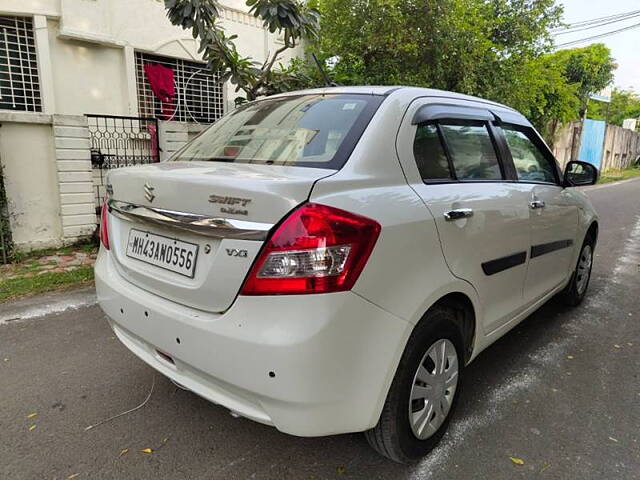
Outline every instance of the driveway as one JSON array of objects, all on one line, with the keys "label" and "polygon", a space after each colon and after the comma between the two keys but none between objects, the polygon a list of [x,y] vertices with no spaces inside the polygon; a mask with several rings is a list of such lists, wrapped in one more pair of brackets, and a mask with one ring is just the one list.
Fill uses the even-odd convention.
[{"label": "driveway", "polygon": [[[569,310],[552,301],[487,350],[466,370],[459,411],[441,445],[420,463],[411,467],[396,465],[374,454],[360,434],[318,438],[295,438],[247,420],[234,418],[225,410],[177,388],[127,351],[115,338],[89,293],[75,295],[68,310],[66,294],[28,301],[19,305],[0,305],[0,479],[116,478],[121,479],[485,479],[541,478],[558,479],[640,479],[640,179],[590,188],[586,190],[601,215],[600,237],[589,296],[580,308]],[[141,404],[153,386],[151,397],[145,407],[86,431],[86,427]],[[509,457],[520,459],[525,463],[517,466]]]}]

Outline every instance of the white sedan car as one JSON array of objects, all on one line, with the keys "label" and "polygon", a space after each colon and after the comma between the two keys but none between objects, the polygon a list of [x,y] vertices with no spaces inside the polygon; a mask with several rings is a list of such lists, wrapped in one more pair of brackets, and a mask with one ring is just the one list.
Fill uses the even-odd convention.
[{"label": "white sedan car", "polygon": [[102,246],[95,269],[98,298],[118,339],[143,361],[185,388],[240,415],[297,436],[319,436],[362,431],[376,451],[398,462],[411,462],[427,454],[443,436],[457,401],[466,364],[557,293],[573,306],[581,302],[587,289],[598,232],[598,217],[584,194],[572,187],[595,183],[598,171],[587,163],[571,162],[563,174],[548,147],[525,117],[512,109],[486,100],[442,91],[405,87],[341,87],[288,93],[253,102],[232,111],[165,162],[110,172],[101,227]]}]

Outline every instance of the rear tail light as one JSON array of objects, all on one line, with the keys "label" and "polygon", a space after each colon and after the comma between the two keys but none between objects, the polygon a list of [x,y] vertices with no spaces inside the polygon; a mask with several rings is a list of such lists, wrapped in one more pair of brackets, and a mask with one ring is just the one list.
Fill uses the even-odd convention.
[{"label": "rear tail light", "polygon": [[108,231],[108,198],[106,195],[101,209],[100,238],[101,242],[108,251],[110,248],[109,238]]},{"label": "rear tail light", "polygon": [[269,295],[292,294],[324,293],[351,290],[364,267],[375,245],[381,229],[380,225],[374,220],[335,208],[319,204],[307,203],[291,213],[271,236],[252,268],[241,291],[241,295]]}]

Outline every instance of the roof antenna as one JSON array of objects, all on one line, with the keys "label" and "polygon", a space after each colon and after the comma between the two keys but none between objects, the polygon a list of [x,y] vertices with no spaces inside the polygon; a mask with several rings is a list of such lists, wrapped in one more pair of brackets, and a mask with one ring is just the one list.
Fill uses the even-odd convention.
[{"label": "roof antenna", "polygon": [[317,57],[315,53],[312,53],[312,56],[317,67],[320,73],[324,80],[327,87],[335,87],[339,85],[331,80],[325,71],[323,67]]}]

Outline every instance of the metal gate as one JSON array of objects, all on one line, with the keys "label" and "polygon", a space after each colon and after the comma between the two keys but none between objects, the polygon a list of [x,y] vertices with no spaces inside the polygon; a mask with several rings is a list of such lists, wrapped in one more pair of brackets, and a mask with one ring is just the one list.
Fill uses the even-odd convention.
[{"label": "metal gate", "polygon": [[99,211],[105,192],[104,180],[109,169],[159,162],[158,122],[156,118],[103,115],[96,115],[88,114],[87,117],[90,136],[92,165],[96,199]]},{"label": "metal gate", "polygon": [[590,163],[601,170],[602,158],[606,129],[606,125],[605,121],[585,119],[583,124],[581,136],[580,149],[578,156],[578,160],[584,161]]},{"label": "metal gate", "polygon": [[13,247],[11,237],[11,233],[9,221],[7,198],[4,186],[4,183],[2,165],[0,165],[0,264],[5,264],[10,262],[13,251]]}]

